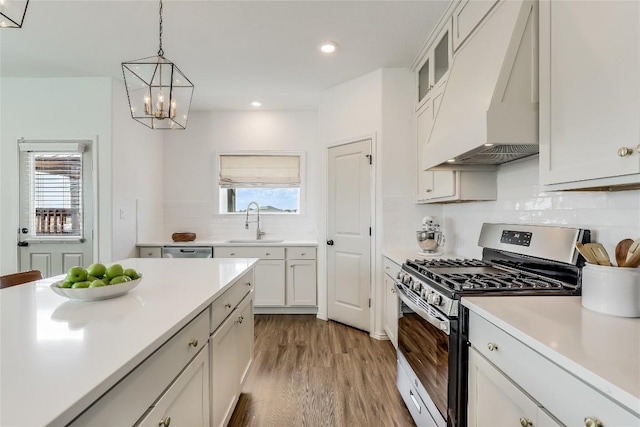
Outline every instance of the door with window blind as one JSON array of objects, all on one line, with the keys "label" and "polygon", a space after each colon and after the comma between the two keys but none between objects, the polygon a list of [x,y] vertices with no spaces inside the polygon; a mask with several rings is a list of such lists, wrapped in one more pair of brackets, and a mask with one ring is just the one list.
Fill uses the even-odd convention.
[{"label": "door with window blind", "polygon": [[19,267],[21,271],[32,270],[40,270],[45,278],[64,273],[74,265],[87,266],[93,262],[93,197],[91,141],[28,141],[20,140],[19,144],[20,196],[20,226],[18,231]]}]

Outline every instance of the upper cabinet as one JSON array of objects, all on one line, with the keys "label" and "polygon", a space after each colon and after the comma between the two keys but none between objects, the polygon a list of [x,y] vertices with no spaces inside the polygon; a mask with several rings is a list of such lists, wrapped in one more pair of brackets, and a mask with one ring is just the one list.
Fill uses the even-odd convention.
[{"label": "upper cabinet", "polygon": [[499,0],[462,0],[457,5],[453,13],[453,49],[457,50],[467,38],[471,34],[484,18],[491,9]]},{"label": "upper cabinet", "polygon": [[551,185],[550,189],[575,189],[631,185],[639,186],[640,177],[640,1],[553,1],[545,0],[540,2],[540,180],[542,185]]},{"label": "upper cabinet", "polygon": [[436,37],[434,42],[425,52],[417,71],[418,100],[417,109],[418,110],[428,103],[433,103],[433,93],[438,92],[442,93],[442,88],[446,82],[453,53],[451,31],[451,19],[449,18],[444,23],[440,32]]}]

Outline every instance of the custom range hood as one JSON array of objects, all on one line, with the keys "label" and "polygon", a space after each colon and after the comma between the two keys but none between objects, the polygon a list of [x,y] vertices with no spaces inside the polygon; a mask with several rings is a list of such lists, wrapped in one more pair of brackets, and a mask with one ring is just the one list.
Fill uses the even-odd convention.
[{"label": "custom range hood", "polygon": [[504,0],[498,3],[474,32],[455,53],[441,103],[435,114],[433,128],[424,152],[422,166],[426,169],[453,169],[460,170],[478,168],[492,169],[501,164],[538,153],[538,84],[537,7],[533,1]]}]

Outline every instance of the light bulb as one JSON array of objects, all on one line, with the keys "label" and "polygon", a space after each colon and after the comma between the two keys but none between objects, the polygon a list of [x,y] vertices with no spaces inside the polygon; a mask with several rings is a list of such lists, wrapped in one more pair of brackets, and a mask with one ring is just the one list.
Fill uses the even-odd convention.
[{"label": "light bulb", "polygon": [[320,51],[325,54],[330,54],[335,52],[337,48],[337,44],[335,42],[331,41],[326,41],[328,42],[323,42],[319,47]]}]

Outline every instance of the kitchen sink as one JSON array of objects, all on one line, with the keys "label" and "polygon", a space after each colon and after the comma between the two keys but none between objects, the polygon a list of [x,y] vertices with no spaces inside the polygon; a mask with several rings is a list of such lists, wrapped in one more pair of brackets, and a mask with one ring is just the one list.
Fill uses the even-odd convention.
[{"label": "kitchen sink", "polygon": [[261,240],[253,239],[237,239],[233,240],[227,240],[226,243],[235,243],[250,244],[254,244],[265,243],[263,244],[272,243],[282,243],[283,241],[284,240],[270,239],[259,239]]}]

